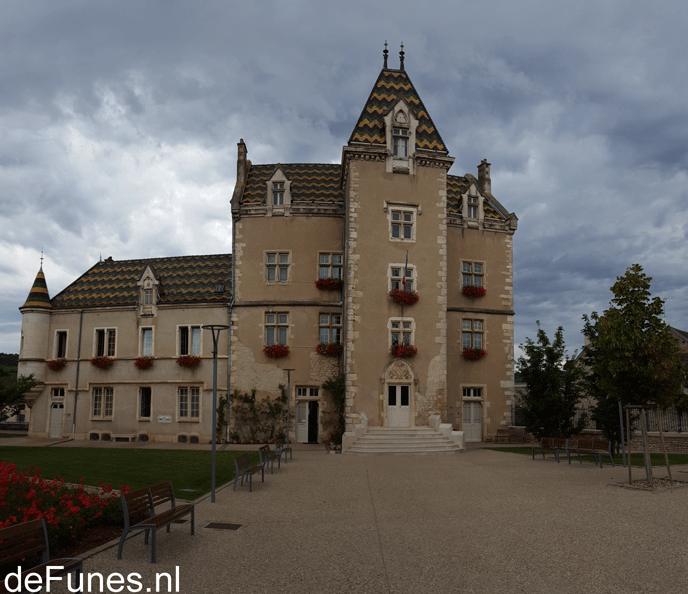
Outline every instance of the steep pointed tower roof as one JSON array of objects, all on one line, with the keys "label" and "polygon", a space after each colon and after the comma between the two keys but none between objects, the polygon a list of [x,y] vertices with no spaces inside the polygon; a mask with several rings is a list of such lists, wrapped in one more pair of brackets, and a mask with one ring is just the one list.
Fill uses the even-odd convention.
[{"label": "steep pointed tower roof", "polygon": [[20,310],[24,308],[40,308],[48,310],[52,309],[52,306],[44,274],[41,266],[26,301],[23,306],[19,308]]},{"label": "steep pointed tower roof", "polygon": [[388,69],[386,50],[384,65],[359,118],[349,140],[349,146],[353,143],[365,143],[375,145],[386,145],[384,119],[385,115],[401,100],[405,101],[418,121],[418,126],[416,130],[416,148],[439,151],[447,154],[446,146],[404,68],[402,47],[400,54],[400,70]]}]

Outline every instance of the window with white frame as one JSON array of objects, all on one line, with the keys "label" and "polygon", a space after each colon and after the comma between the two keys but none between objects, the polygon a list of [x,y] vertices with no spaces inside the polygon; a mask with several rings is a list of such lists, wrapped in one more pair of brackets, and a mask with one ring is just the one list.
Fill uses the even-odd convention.
[{"label": "window with white frame", "polygon": [[278,282],[285,283],[289,280],[290,252],[265,252],[265,259],[266,281],[269,282]]},{"label": "window with white frame", "polygon": [[462,264],[462,286],[473,286],[480,287],[484,286],[483,280],[484,276],[484,264],[476,262],[468,262],[464,261]]},{"label": "window with white frame", "polygon": [[94,354],[99,357],[103,356],[114,357],[116,354],[116,329],[95,329],[95,335]]},{"label": "window with white frame", "polygon": [[153,328],[141,328],[141,339],[140,348],[141,356],[153,356]]},{"label": "window with white frame", "polygon": [[389,269],[389,283],[390,290],[405,290],[409,292],[416,290],[414,281],[415,273],[415,267],[410,265],[409,266],[401,265],[391,265]]},{"label": "window with white frame", "polygon": [[114,397],[114,389],[111,387],[94,387],[92,393],[92,418],[97,419],[109,419],[113,417]]},{"label": "window with white frame", "polygon": [[393,156],[399,158],[408,158],[408,153],[409,131],[407,128],[397,127],[393,127]]},{"label": "window with white frame", "polygon": [[319,278],[324,279],[329,278],[338,279],[342,278],[342,253],[329,253],[319,252]]},{"label": "window with white frame", "polygon": [[149,419],[151,416],[152,392],[151,387],[139,387],[139,419]]},{"label": "window with white frame", "polygon": [[319,387],[297,386],[296,389],[296,398],[317,398],[319,394]]},{"label": "window with white frame", "polygon": [[414,336],[415,326],[413,318],[393,318],[388,321],[388,326],[390,334],[390,346],[406,345],[410,345],[414,344]]},{"label": "window with white frame", "polygon": [[66,330],[62,331],[58,330],[55,335],[55,343],[54,348],[55,358],[66,358],[67,354],[67,342],[68,334]]},{"label": "window with white frame", "polygon": [[479,200],[477,196],[468,196],[467,201],[467,218],[476,219],[478,218],[478,210]]},{"label": "window with white frame", "polygon": [[143,290],[143,302],[144,306],[151,306],[155,304],[154,301],[154,290],[151,288],[147,288]]},{"label": "window with white frame", "polygon": [[398,209],[392,208],[390,211],[390,239],[394,241],[415,241],[415,220],[416,214],[415,210]]},{"label": "window with white frame", "polygon": [[463,391],[463,399],[482,399],[482,388],[472,387],[464,387],[462,391]]},{"label": "window with white frame", "polygon": [[332,343],[339,344],[341,340],[341,314],[321,313],[319,316],[319,342],[323,344],[330,344]]},{"label": "window with white frame", "polygon": [[283,312],[277,313],[270,312],[265,314],[265,345],[279,344],[286,345],[288,344],[288,313]]},{"label": "window with white frame", "polygon": [[201,326],[178,326],[178,339],[179,355],[201,355]]},{"label": "window with white frame", "polygon": [[59,387],[57,388],[52,388],[51,391],[51,397],[54,399],[64,399],[65,393],[65,389],[63,388]]},{"label": "window with white frame", "polygon": [[200,416],[200,387],[178,387],[178,415],[180,420],[197,420]]},{"label": "window with white frame", "polygon": [[464,319],[462,321],[462,348],[465,349],[469,348],[482,349],[484,348],[483,334],[484,332],[484,324],[483,320],[475,319]]},{"label": "window with white frame", "polygon": [[275,206],[284,205],[284,201],[285,183],[282,181],[278,182],[272,182],[272,204]]}]

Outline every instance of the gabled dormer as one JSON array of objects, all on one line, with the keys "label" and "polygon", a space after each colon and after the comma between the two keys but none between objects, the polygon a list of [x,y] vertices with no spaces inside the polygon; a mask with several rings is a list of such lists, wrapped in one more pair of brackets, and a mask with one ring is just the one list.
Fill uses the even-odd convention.
[{"label": "gabled dormer", "polygon": [[279,163],[277,168],[272,176],[266,181],[266,197],[267,215],[279,216],[289,214],[291,205],[291,181],[285,175]]},{"label": "gabled dormer", "polygon": [[157,305],[160,297],[161,285],[155,271],[151,265],[147,265],[137,283],[138,291],[138,315],[142,317],[152,317],[157,315]]},{"label": "gabled dormer", "polygon": [[387,172],[414,174],[415,170],[414,166],[416,149],[416,131],[418,122],[408,104],[402,99],[397,102],[384,118],[385,137],[388,155],[386,165]]}]

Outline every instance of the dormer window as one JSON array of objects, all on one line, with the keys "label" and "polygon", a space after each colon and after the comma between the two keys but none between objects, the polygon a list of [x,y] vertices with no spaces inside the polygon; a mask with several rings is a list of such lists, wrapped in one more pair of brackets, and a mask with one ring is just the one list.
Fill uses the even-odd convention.
[{"label": "dormer window", "polygon": [[285,175],[280,165],[271,177],[266,182],[266,203],[268,216],[288,216],[291,203],[291,181]]},{"label": "dormer window", "polygon": [[144,289],[144,298],[143,302],[145,306],[150,306],[154,305],[154,292],[152,288],[148,288],[150,289]]},{"label": "dormer window", "polygon": [[467,203],[467,217],[473,219],[478,219],[478,205],[479,201],[477,196],[468,196]]},{"label": "dormer window", "polygon": [[399,100],[396,104],[384,117],[384,121],[387,149],[386,170],[390,173],[397,173],[414,175],[415,171],[416,129],[418,122],[408,104],[403,100]]},{"label": "dormer window", "polygon": [[157,312],[157,304],[159,300],[159,293],[161,286],[152,267],[148,264],[137,282],[139,294],[138,301],[138,315],[146,317],[155,316]]},{"label": "dormer window", "polygon": [[275,206],[279,206],[284,205],[284,192],[285,186],[284,182],[273,182],[272,187],[272,204]]},{"label": "dormer window", "polygon": [[408,142],[409,130],[405,128],[401,128],[395,127],[393,130],[393,156],[399,158],[408,158]]}]

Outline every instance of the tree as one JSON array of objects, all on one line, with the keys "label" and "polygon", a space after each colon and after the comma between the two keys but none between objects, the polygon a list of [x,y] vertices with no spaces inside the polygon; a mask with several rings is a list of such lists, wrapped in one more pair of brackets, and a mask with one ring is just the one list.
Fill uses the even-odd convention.
[{"label": "tree", "polygon": [[614,295],[608,310],[601,316],[593,312],[590,317],[584,316],[585,326],[583,332],[589,340],[586,357],[590,367],[592,389],[616,402],[639,405],[654,404],[664,407],[671,405],[682,398],[681,387],[685,373],[680,362],[680,351],[678,343],[663,320],[664,310],[662,298],[651,298],[650,289],[651,278],[645,275],[641,266],[634,263],[611,288]]},{"label": "tree", "polygon": [[577,404],[583,396],[581,383],[583,371],[573,359],[569,359],[566,354],[562,327],[558,327],[552,343],[538,321],[537,344],[528,337],[521,347],[526,354],[517,360],[517,370],[521,378],[527,385],[527,391],[523,395],[522,414],[527,430],[537,437],[568,437],[581,431],[586,423],[584,417],[575,422]]},{"label": "tree", "polygon": [[14,369],[3,366],[0,366],[0,422],[4,421],[8,418],[19,413],[24,405],[24,395],[39,383],[31,373],[29,376],[23,376],[13,379]]}]

